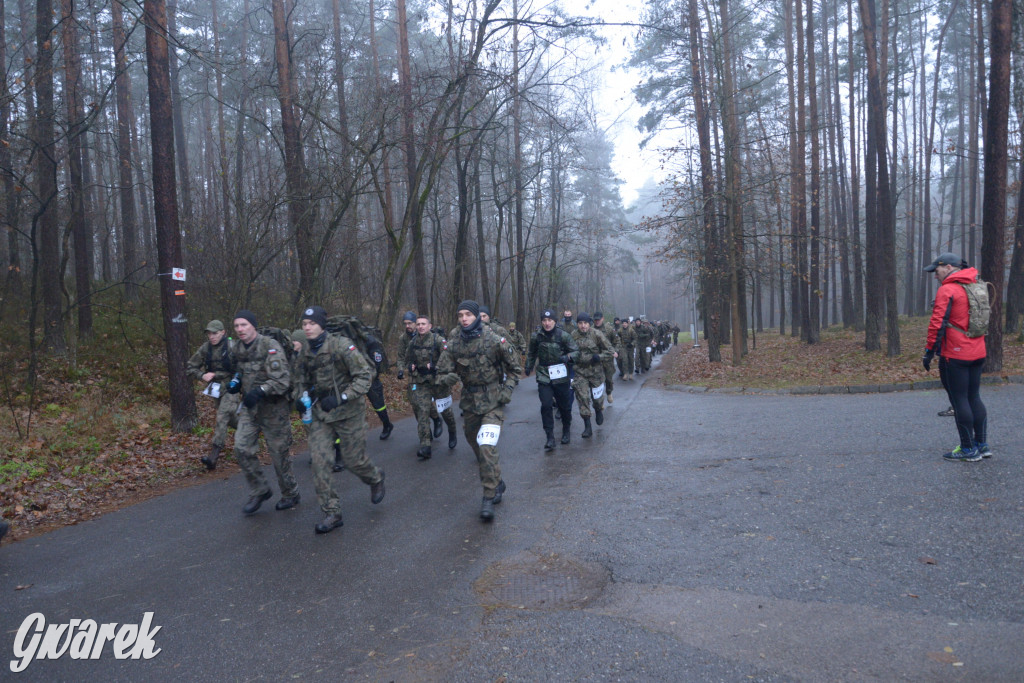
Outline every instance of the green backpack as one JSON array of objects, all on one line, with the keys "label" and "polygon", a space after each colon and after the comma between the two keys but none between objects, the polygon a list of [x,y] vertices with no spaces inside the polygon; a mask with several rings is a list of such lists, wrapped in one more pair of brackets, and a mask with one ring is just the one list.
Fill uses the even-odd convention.
[{"label": "green backpack", "polygon": [[352,340],[368,362],[374,377],[388,369],[388,360],[384,348],[380,331],[375,327],[364,324],[359,318],[349,315],[334,315],[327,319],[326,331],[333,334],[340,334]]},{"label": "green backpack", "polygon": [[990,283],[978,279],[975,283],[960,283],[966,293],[969,311],[969,322],[966,330],[948,322],[948,326],[961,332],[970,338],[984,337],[988,331],[990,318],[992,293],[994,288]]}]

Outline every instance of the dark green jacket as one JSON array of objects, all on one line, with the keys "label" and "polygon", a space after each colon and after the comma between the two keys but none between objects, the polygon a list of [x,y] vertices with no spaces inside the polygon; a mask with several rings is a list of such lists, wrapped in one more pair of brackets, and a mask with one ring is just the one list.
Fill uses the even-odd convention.
[{"label": "dark green jacket", "polygon": [[548,370],[549,366],[562,363],[562,356],[568,356],[570,362],[576,362],[579,357],[579,350],[572,336],[561,327],[556,325],[549,333],[541,329],[533,334],[530,341],[526,365],[526,371],[531,373],[536,366],[537,374],[537,382],[542,384],[549,383],[562,384],[570,381],[568,375],[564,378],[553,381],[549,379]]}]

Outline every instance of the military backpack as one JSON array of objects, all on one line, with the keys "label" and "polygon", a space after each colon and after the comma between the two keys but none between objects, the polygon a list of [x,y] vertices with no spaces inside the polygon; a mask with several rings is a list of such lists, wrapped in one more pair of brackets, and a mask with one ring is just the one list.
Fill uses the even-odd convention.
[{"label": "military backpack", "polygon": [[326,331],[335,334],[340,334],[352,340],[368,362],[374,377],[388,369],[388,361],[382,340],[383,336],[378,328],[365,324],[358,317],[347,315],[334,315],[327,319]]},{"label": "military backpack", "polygon": [[279,342],[285,353],[286,359],[290,362],[297,354],[292,345],[291,337],[289,333],[281,328],[270,326],[257,327],[257,332],[261,335],[269,337]]}]

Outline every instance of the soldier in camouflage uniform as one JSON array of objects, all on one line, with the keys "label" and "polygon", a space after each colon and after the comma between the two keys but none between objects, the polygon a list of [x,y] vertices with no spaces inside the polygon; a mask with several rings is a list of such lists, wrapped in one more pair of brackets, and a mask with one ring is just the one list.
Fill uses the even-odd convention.
[{"label": "soldier in camouflage uniform", "polygon": [[[432,331],[429,316],[419,315],[416,321],[417,335],[409,343],[406,349],[406,367],[410,374],[409,397],[417,422],[417,432],[419,439],[419,448],[416,455],[422,460],[431,458],[431,441],[434,437],[432,429],[430,413],[431,406],[435,406],[435,411],[439,412],[448,428],[449,440],[449,449],[454,449],[457,444],[456,428],[450,387],[439,380],[437,372],[438,363],[446,342],[442,336]],[[436,406],[439,402],[444,408],[438,411]]]},{"label": "soldier in camouflage uniform", "polygon": [[272,493],[257,456],[259,434],[262,432],[276,472],[282,497],[275,506],[279,511],[293,507],[299,502],[299,492],[292,470],[292,464],[289,451],[292,441],[289,415],[291,382],[291,373],[284,349],[274,338],[258,334],[255,315],[246,309],[235,314],[233,325],[239,341],[234,348],[236,368],[240,381],[233,392],[243,396],[235,439],[235,455],[249,485],[250,497],[242,511],[247,515],[257,511],[263,502],[271,497]]},{"label": "soldier in camouflage uniform", "polygon": [[234,365],[231,340],[227,339],[223,323],[218,320],[211,320],[205,330],[207,339],[187,362],[187,374],[195,380],[209,383],[205,394],[213,396],[217,406],[215,427],[209,453],[200,459],[209,471],[215,469],[217,461],[224,448],[229,427],[237,429],[239,395],[227,393],[229,382],[234,373]]},{"label": "soldier in camouflage uniform", "polygon": [[[404,333],[400,336],[398,344],[398,366],[397,378],[400,380],[404,379],[405,373],[408,363],[406,356],[408,347],[410,343],[416,336],[416,323],[417,315],[412,311],[406,311],[403,316]],[[440,436],[442,432],[442,421],[436,410],[436,406],[431,402],[430,409],[430,418],[433,424],[433,437],[436,438]]]},{"label": "soldier in camouflage uniform", "polygon": [[562,424],[561,444],[570,443],[570,429],[572,418],[571,398],[572,390],[568,367],[579,359],[579,349],[569,333],[556,324],[554,311],[545,309],[541,317],[541,327],[531,338],[524,375],[528,377],[536,366],[538,393],[541,404],[542,423],[546,436],[545,450],[549,451],[555,448],[554,434],[553,403],[557,403]]},{"label": "soldier in camouflage uniform", "polygon": [[640,319],[636,319],[634,329],[636,333],[637,355],[637,371],[642,374],[650,370],[651,364],[653,337],[653,330],[650,324]]},{"label": "soldier in camouflage uniform", "polygon": [[527,345],[527,341],[523,334],[517,330],[515,321],[510,321],[507,326],[508,332],[508,339],[516,348],[519,351],[521,359],[526,359],[528,350]]},{"label": "soldier in camouflage uniform", "polygon": [[582,313],[577,316],[577,330],[571,334],[578,348],[578,359],[575,363],[575,376],[572,383],[579,408],[579,413],[584,422],[583,438],[589,438],[592,434],[591,416],[592,412],[598,425],[603,424],[603,414],[605,387],[605,375],[604,364],[613,358],[614,350],[607,338],[600,332],[592,329],[592,319],[587,313]]},{"label": "soldier in camouflage uniform", "polygon": [[[312,422],[309,439],[312,461],[313,478],[319,504],[326,517],[315,526],[315,533],[327,533],[343,524],[339,497],[332,484],[335,442],[339,439],[342,458],[346,468],[371,487],[371,502],[377,505],[384,497],[384,472],[366,457],[366,418],[362,399],[370,388],[372,371],[368,362],[352,340],[339,334],[326,334],[327,314],[320,306],[311,306],[303,312],[302,326],[308,342],[299,363],[297,394],[301,396],[305,392],[315,399],[312,405]],[[301,411],[307,406],[299,405]]]},{"label": "soldier in camouflage uniform", "polygon": [[612,347],[612,358],[604,362],[605,382],[605,393],[608,404],[613,404],[613,398],[614,380],[616,367],[615,363],[618,357],[619,335],[612,325],[606,325],[602,313],[599,311],[594,313],[593,318],[593,329],[605,335]]},{"label": "soldier in camouflage uniform", "polygon": [[501,502],[505,486],[501,476],[497,444],[504,417],[504,407],[510,400],[521,371],[516,354],[508,340],[498,336],[481,323],[479,305],[475,301],[467,300],[460,303],[457,310],[459,326],[451,331],[446,349],[442,352],[438,365],[438,379],[451,387],[461,380],[463,387],[460,405],[464,418],[464,433],[477,458],[483,494],[480,516],[485,522],[494,519],[494,505]]},{"label": "soldier in camouflage uniform", "polygon": [[622,373],[624,381],[632,381],[635,367],[636,331],[629,320],[624,320],[619,330],[619,338],[621,346],[620,355],[622,359]]}]

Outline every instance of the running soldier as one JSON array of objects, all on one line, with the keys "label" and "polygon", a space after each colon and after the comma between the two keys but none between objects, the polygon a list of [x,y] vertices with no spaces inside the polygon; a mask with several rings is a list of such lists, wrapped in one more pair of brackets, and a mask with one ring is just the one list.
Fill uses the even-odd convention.
[{"label": "running soldier", "polygon": [[578,358],[575,363],[576,372],[573,381],[573,387],[579,407],[579,413],[584,422],[583,438],[589,438],[592,434],[591,416],[592,411],[597,425],[603,424],[603,412],[605,388],[604,381],[605,377],[604,364],[613,358],[614,351],[608,340],[602,333],[591,328],[592,319],[587,313],[580,313],[577,318],[577,329],[572,336],[578,347]]},{"label": "running soldier", "polygon": [[437,370],[439,360],[446,343],[442,336],[432,331],[429,316],[419,315],[416,321],[417,335],[410,342],[406,349],[406,359],[410,378],[409,397],[417,422],[417,432],[419,440],[417,455],[422,461],[431,458],[431,442],[434,437],[431,422],[431,405],[442,418],[448,429],[449,440],[448,445],[449,449],[454,449],[457,444],[456,428],[450,387],[439,380]]},{"label": "running soldier", "polygon": [[209,453],[200,459],[209,471],[214,469],[225,445],[229,427],[237,429],[239,397],[237,393],[231,395],[227,391],[229,382],[234,374],[234,364],[231,339],[227,339],[223,323],[219,320],[211,320],[206,327],[205,332],[207,339],[189,360],[187,366],[187,374],[196,380],[208,383],[202,394],[212,397],[216,404],[216,422]]},{"label": "running soldier", "polygon": [[593,316],[593,329],[605,335],[612,347],[612,358],[604,362],[605,382],[605,394],[609,405],[613,403],[613,399],[614,379],[616,367],[615,362],[618,357],[619,335],[613,326],[606,325],[603,317],[603,313],[599,312],[595,312]]},{"label": "running soldier", "polygon": [[541,404],[542,423],[546,436],[545,450],[549,451],[555,448],[554,432],[553,403],[557,403],[562,424],[561,444],[570,444],[570,428],[572,420],[571,396],[572,390],[568,367],[579,358],[578,347],[570,334],[556,324],[554,310],[545,310],[541,317],[541,328],[531,338],[524,375],[528,377],[536,366],[538,391]]},{"label": "running soldier", "polygon": [[460,303],[457,310],[459,325],[449,336],[447,347],[442,353],[438,365],[438,379],[451,387],[461,380],[463,388],[460,404],[464,417],[464,434],[477,458],[483,493],[480,518],[487,522],[494,519],[494,505],[500,503],[506,487],[502,480],[497,445],[504,417],[504,406],[510,401],[521,371],[516,353],[507,340],[496,335],[482,324],[479,305],[475,301],[467,300]]}]

